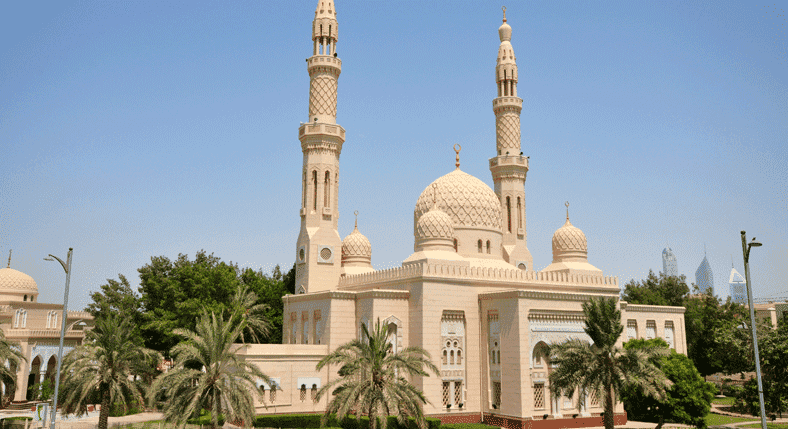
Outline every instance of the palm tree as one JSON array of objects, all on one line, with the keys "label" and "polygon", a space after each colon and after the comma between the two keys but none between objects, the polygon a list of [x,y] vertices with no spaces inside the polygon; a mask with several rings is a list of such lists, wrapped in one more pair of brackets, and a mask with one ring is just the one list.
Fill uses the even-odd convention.
[{"label": "palm tree", "polygon": [[382,415],[381,425],[383,429],[387,428],[387,415],[396,414],[399,422],[403,425],[408,417],[414,417],[421,428],[426,428],[426,420],[421,406],[428,402],[424,394],[407,380],[404,376],[429,376],[424,367],[438,375],[438,368],[429,360],[430,354],[420,347],[409,347],[397,353],[392,349],[392,344],[388,341],[390,332],[387,326],[382,326],[378,318],[371,335],[366,325],[362,323],[362,340],[354,340],[341,346],[321,360],[317,365],[318,371],[327,365],[339,365],[338,378],[329,382],[318,391],[317,400],[330,391],[333,396],[322,419],[322,426],[326,425],[329,414],[334,413],[341,422],[351,410],[360,410],[369,416],[371,428],[377,429],[377,416]]},{"label": "palm tree", "polygon": [[270,308],[264,303],[257,303],[258,299],[258,295],[249,289],[248,285],[239,285],[230,305],[230,319],[233,324],[245,324],[239,334],[239,338],[242,343],[253,342],[258,343],[268,336],[270,329],[270,324],[264,313]]},{"label": "palm tree", "polygon": [[172,369],[156,378],[151,387],[148,400],[152,403],[158,398],[163,397],[167,400],[164,409],[165,419],[176,423],[180,426],[185,425],[188,419],[199,414],[202,409],[210,410],[212,427],[218,427],[220,414],[232,421],[242,420],[246,424],[251,424],[254,417],[254,399],[251,392],[256,392],[257,379],[270,384],[271,380],[254,365],[238,357],[235,353],[234,342],[246,326],[246,322],[234,323],[212,314],[202,314],[196,326],[196,331],[174,330],[176,334],[187,339],[173,348],[172,354],[176,363]]},{"label": "palm tree", "polygon": [[655,358],[666,354],[666,350],[661,348],[632,349],[626,350],[615,346],[624,329],[621,323],[621,315],[615,298],[601,298],[591,300],[583,304],[583,310],[586,318],[584,330],[594,344],[578,339],[570,339],[563,343],[548,347],[552,363],[555,367],[549,378],[552,395],[557,396],[563,393],[569,395],[578,390],[578,408],[584,403],[587,395],[593,393],[600,397],[604,396],[604,425],[606,429],[614,429],[614,406],[616,395],[626,386],[633,386],[642,390],[645,395],[664,399],[665,391],[671,384],[659,368],[654,365]]},{"label": "palm tree", "polygon": [[159,357],[158,353],[141,346],[142,341],[135,333],[133,324],[130,318],[112,314],[96,319],[94,328],[86,333],[84,344],[71,351],[63,360],[63,375],[62,384],[64,397],[63,406],[65,412],[83,414],[87,411],[87,403],[92,403],[98,395],[101,404],[98,429],[106,429],[111,405],[118,403],[125,407],[129,403],[143,404],[143,395],[133,377],[136,373],[137,363],[145,361],[157,361]]},{"label": "palm tree", "polygon": [[16,369],[20,367],[21,363],[27,360],[19,350],[19,346],[14,342],[7,340],[4,334],[0,330],[0,363],[8,363],[6,364],[0,364],[0,383],[2,383],[5,395],[2,402],[2,407],[11,401],[15,392],[17,387],[16,382]]}]

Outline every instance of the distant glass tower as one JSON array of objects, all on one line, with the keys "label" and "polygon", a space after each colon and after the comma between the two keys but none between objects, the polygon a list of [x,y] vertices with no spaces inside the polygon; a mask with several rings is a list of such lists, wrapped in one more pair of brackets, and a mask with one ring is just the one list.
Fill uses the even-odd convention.
[{"label": "distant glass tower", "polygon": [[729,279],[730,295],[733,302],[740,304],[747,304],[746,284],[745,279],[732,267]]},{"label": "distant glass tower", "polygon": [[701,293],[705,293],[710,290],[713,295],[714,293],[714,287],[713,274],[706,256],[704,254],[704,258],[697,270],[695,274],[696,279],[695,283],[699,288]]},{"label": "distant glass tower", "polygon": [[673,276],[678,277],[677,262],[676,256],[668,246],[667,248],[663,249],[662,255],[663,267],[663,273],[667,276]]}]

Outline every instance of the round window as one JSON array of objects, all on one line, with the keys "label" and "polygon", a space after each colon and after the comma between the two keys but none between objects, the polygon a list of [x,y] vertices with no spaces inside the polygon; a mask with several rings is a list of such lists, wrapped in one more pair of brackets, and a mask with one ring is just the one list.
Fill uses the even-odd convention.
[{"label": "round window", "polygon": [[323,260],[327,260],[331,258],[332,254],[331,250],[328,248],[323,248],[320,253],[320,255]]},{"label": "round window", "polygon": [[304,260],[305,256],[305,251],[303,248],[299,250],[299,258],[302,262]]},{"label": "round window", "polygon": [[526,265],[522,263],[521,262],[518,266],[518,268],[522,270],[526,270]]}]

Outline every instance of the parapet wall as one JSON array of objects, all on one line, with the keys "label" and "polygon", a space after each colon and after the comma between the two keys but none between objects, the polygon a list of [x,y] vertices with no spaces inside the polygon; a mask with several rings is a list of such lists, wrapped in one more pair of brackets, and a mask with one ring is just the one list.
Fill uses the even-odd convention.
[{"label": "parapet wall", "polygon": [[590,286],[619,288],[618,278],[613,276],[578,275],[553,272],[546,272],[524,271],[513,267],[512,269],[470,267],[466,265],[447,263],[412,263],[405,266],[339,278],[339,289],[352,289],[358,287],[418,278],[448,279],[459,280],[480,280],[486,282],[519,283],[525,286],[546,286],[551,285]]}]

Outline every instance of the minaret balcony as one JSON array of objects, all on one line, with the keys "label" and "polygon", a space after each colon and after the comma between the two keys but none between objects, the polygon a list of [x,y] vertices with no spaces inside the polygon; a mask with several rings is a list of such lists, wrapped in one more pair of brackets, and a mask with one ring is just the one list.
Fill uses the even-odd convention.
[{"label": "minaret balcony", "polygon": [[302,123],[299,129],[299,138],[311,135],[327,135],[338,136],[343,142],[345,138],[345,132],[344,128],[336,124],[316,123]]},{"label": "minaret balcony", "polygon": [[508,96],[496,97],[498,98],[493,99],[493,109],[496,114],[505,111],[511,111],[519,114],[522,108],[523,100],[518,97]]},{"label": "minaret balcony", "polygon": [[528,165],[528,158],[520,155],[502,155],[490,159],[489,163],[494,182],[497,182],[503,179],[525,180],[529,168]]},{"label": "minaret balcony", "polygon": [[529,160],[528,157],[520,155],[503,155],[488,159],[490,168],[497,166],[506,166],[510,165],[515,166],[522,166],[528,169],[528,164]]},{"label": "minaret balcony", "polygon": [[308,71],[310,75],[323,68],[327,71],[335,73],[338,76],[341,72],[342,61],[337,57],[326,55],[315,55],[306,59],[308,66]]}]

